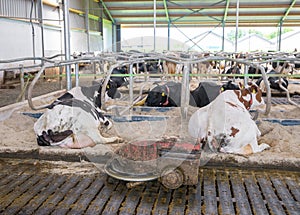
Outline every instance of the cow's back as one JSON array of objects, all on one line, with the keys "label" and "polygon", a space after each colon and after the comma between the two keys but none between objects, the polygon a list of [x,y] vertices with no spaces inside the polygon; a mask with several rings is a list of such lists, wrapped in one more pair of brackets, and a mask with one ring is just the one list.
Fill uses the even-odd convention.
[{"label": "cow's back", "polygon": [[197,110],[191,117],[189,121],[189,125],[188,129],[191,136],[195,138],[201,138],[199,139],[207,138],[209,142],[214,139],[219,141],[219,144],[221,141],[226,152],[234,152],[238,150],[243,146],[251,143],[252,139],[260,135],[260,133],[255,123],[251,118],[251,116],[247,110],[244,106],[238,99],[234,91],[225,91],[219,95],[216,99],[206,106]]},{"label": "cow's back", "polygon": [[167,82],[166,84],[169,90],[169,98],[170,102],[172,105],[173,106],[180,107],[181,105],[181,92],[182,84],[178,82]]},{"label": "cow's back", "polygon": [[190,105],[199,107],[203,107],[207,105],[212,101],[219,95],[220,91],[220,86],[218,85],[214,82],[201,82],[195,90],[191,91],[190,104]]}]

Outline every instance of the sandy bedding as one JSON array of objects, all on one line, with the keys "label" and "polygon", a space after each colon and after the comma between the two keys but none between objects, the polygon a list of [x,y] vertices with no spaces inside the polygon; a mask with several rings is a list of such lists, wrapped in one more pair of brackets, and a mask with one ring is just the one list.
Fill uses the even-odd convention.
[{"label": "sandy bedding", "polygon": [[[248,156],[250,157],[221,154],[215,156],[225,160],[229,157],[233,157],[235,161],[239,162],[242,160],[254,161],[277,162],[284,160],[291,160],[299,163],[300,155],[300,126],[284,126],[277,123],[268,122],[261,119],[266,117],[261,115],[259,119],[258,125],[262,135],[259,139],[259,143],[266,143],[272,146],[270,149],[263,152]],[[151,111],[146,113],[147,115],[152,114],[159,117],[169,117],[169,119],[164,119],[160,121],[132,122],[115,122],[115,126],[105,135],[118,135],[128,141],[143,138],[154,139],[158,139],[164,136],[173,136],[178,138],[183,137],[188,138],[186,131],[186,121],[180,117],[180,108],[176,108],[166,112]],[[0,148],[24,148],[29,149],[40,148],[36,143],[36,139],[33,130],[33,125],[36,120],[34,117],[22,114],[25,113],[41,113],[41,111],[34,111],[29,108],[27,102],[0,108]],[[296,119],[300,120],[300,109],[290,105],[273,105],[270,114],[267,118],[286,119]],[[113,150],[119,146],[119,144],[112,144],[108,146],[97,146],[93,149],[84,149],[89,151],[98,150],[103,150],[105,153],[111,149]],[[188,108],[188,117],[197,109],[195,108]],[[47,103],[56,98],[53,96],[43,101]],[[135,115],[145,114],[136,110]],[[65,150],[73,151],[71,149],[60,149]],[[36,104],[41,105],[40,101]]]}]

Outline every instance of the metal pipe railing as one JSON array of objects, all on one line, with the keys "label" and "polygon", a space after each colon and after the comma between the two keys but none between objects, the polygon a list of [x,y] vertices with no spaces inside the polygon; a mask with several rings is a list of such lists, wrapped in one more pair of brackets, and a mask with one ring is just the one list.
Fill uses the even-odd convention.
[{"label": "metal pipe railing", "polygon": [[32,99],[32,92],[35,85],[38,80],[46,67],[47,66],[42,66],[40,70],[36,75],[32,81],[28,89],[28,103],[31,109],[35,110],[39,110],[44,109],[49,105],[38,106],[34,106]]},{"label": "metal pipe railing", "polygon": [[[167,53],[158,53],[154,52],[152,53],[130,52],[126,53],[120,52],[122,53],[102,53],[96,56],[88,56],[67,60],[53,60],[53,59],[63,55],[61,54],[43,58],[39,57],[35,58],[30,57],[28,58],[21,58],[5,60],[0,60],[0,64],[6,64],[24,61],[40,60],[43,63],[39,64],[29,65],[19,64],[15,66],[8,65],[6,69],[3,65],[0,70],[10,70],[19,69],[21,72],[21,80],[23,76],[24,69],[33,68],[39,68],[39,71],[30,85],[28,92],[29,105],[34,109],[39,109],[43,107],[35,107],[32,103],[32,91],[35,84],[40,77],[45,68],[58,67],[60,68],[66,65],[75,65],[75,70],[76,86],[79,86],[79,73],[78,65],[81,63],[94,63],[107,62],[111,65],[109,71],[107,72],[105,80],[103,84],[101,97],[102,101],[102,108],[105,109],[104,95],[106,86],[111,75],[113,69],[119,66],[126,65],[130,67],[128,77],[129,75],[129,84],[130,103],[133,104],[133,76],[143,76],[147,77],[151,74],[133,74],[133,64],[143,63],[152,60],[170,61],[177,64],[188,65],[212,61],[231,61],[237,63],[243,64],[247,66],[251,65],[261,70],[261,77],[262,77],[266,87],[266,108],[263,113],[266,115],[270,112],[271,102],[271,91],[265,70],[262,65],[276,61],[292,62],[299,61],[297,53],[295,54],[281,52],[271,53],[257,52],[244,55],[245,58],[233,58],[237,53],[222,52],[214,53],[209,53],[207,57],[196,58],[200,53],[175,52],[174,56]],[[229,76],[224,74],[205,74],[205,76]],[[287,92],[287,97],[291,104],[298,105],[291,101],[288,91],[284,90]],[[185,75],[189,75],[189,72],[184,72],[182,76],[186,78]],[[281,69],[281,73],[277,76],[284,76]],[[244,74],[244,77],[248,77],[250,74]],[[165,74],[161,74],[162,77],[167,75]],[[238,76],[243,76],[243,74],[239,74]],[[267,75],[271,77],[276,75]],[[22,79],[21,83],[25,82]],[[180,55],[184,56],[186,57],[181,57]],[[201,76],[203,74],[197,74]],[[188,84],[185,81],[184,84]]]}]

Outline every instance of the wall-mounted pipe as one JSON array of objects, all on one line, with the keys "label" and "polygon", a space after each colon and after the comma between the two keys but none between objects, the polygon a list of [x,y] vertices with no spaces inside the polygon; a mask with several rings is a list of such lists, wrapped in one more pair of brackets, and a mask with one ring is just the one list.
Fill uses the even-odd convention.
[{"label": "wall-mounted pipe", "polygon": [[[35,0],[31,0],[30,17],[30,23],[32,31],[32,44],[33,58],[37,57],[36,56],[35,47],[35,31],[32,18],[33,18],[34,1]],[[34,62],[35,64],[35,59]]]},{"label": "wall-mounted pipe", "polygon": [[44,39],[44,31],[43,16],[43,4],[42,0],[39,0],[38,3],[38,19],[40,27],[41,33],[41,39],[42,57],[45,57]]}]

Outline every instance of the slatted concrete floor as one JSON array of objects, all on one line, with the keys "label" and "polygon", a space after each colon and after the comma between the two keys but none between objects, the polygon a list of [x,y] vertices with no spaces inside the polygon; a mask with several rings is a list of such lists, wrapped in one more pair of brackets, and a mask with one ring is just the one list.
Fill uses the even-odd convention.
[{"label": "slatted concrete floor", "polygon": [[[271,100],[271,104],[282,105],[289,105],[287,104],[291,105],[290,104],[287,99],[286,97],[272,97]],[[296,95],[298,96],[291,97],[291,100],[296,103],[299,104],[300,104],[300,96]]]},{"label": "slatted concrete floor", "polygon": [[183,186],[176,190],[170,191],[165,189],[156,181],[145,183],[128,189],[125,183],[117,180],[107,180],[107,176],[91,167],[86,167],[83,172],[79,164],[69,172],[65,172],[66,166],[60,168],[58,163],[53,171],[53,166],[37,161],[25,164],[21,160],[13,165],[11,161],[1,160],[0,165],[1,169],[0,176],[0,214],[97,214],[182,214],[285,214],[300,214],[300,173],[289,171],[246,170],[230,168],[201,168],[198,186]]}]

